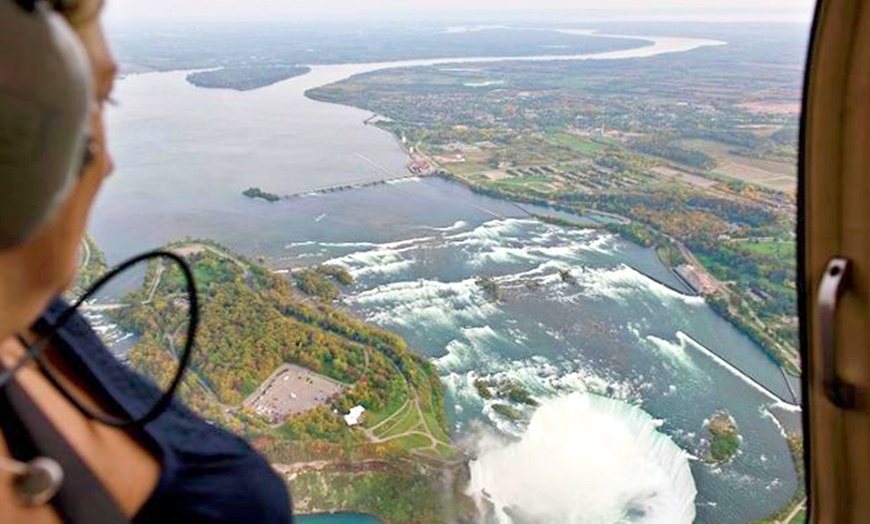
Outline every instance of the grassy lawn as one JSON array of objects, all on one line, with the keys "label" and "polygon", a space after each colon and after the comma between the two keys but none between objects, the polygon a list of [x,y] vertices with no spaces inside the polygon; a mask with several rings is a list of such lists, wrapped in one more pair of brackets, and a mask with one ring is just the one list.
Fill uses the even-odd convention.
[{"label": "grassy lawn", "polygon": [[605,147],[592,141],[568,133],[560,132],[552,133],[547,136],[547,141],[554,145],[566,147],[576,152],[588,155],[600,150]]},{"label": "grassy lawn", "polygon": [[458,163],[451,163],[441,165],[444,169],[457,175],[466,175],[488,171],[492,171],[492,167],[485,163],[462,162]]},{"label": "grassy lawn", "polygon": [[413,403],[409,403],[402,415],[401,415],[393,422],[389,423],[387,428],[382,428],[375,433],[381,438],[386,438],[403,433],[418,425],[421,422]]},{"label": "grassy lawn", "polygon": [[438,455],[443,458],[450,459],[454,458],[456,454],[454,449],[450,447],[443,444],[437,444],[435,449]]},{"label": "grassy lawn", "polygon": [[515,187],[518,186],[526,186],[538,184],[547,184],[552,182],[553,178],[549,176],[529,176],[527,177],[517,177],[509,179],[504,179],[499,181],[494,185],[502,185]]},{"label": "grassy lawn", "polygon": [[[381,437],[388,432],[395,426],[400,423],[408,416],[409,412],[409,405],[404,406],[399,413],[398,411],[395,415],[390,421],[382,425],[377,429],[374,432],[376,436]],[[372,428],[372,425],[368,426]]]},{"label": "grassy lawn", "polygon": [[435,438],[444,442],[449,443],[450,439],[446,434],[435,418],[434,414],[430,413],[424,412],[424,420],[430,432]]},{"label": "grassy lawn", "polygon": [[387,405],[383,410],[377,411],[369,411],[366,413],[365,420],[366,427],[372,428],[382,421],[388,418],[399,410],[408,398],[408,390],[405,382],[400,376],[396,376],[390,385],[390,388]]},{"label": "grassy lawn", "polygon": [[[445,442],[442,450],[432,450],[432,456],[449,458],[455,455],[450,439],[445,430],[438,422],[436,416],[432,411],[432,393],[430,384],[421,380],[415,380],[416,395],[420,405],[420,411],[414,401],[407,402],[399,412],[386,423],[374,431],[375,436],[380,439],[385,439],[396,444],[402,449],[407,450],[430,447],[432,442],[425,434],[430,434],[437,440]],[[402,385],[394,385],[394,389],[399,389],[403,395],[402,403],[408,395],[408,385],[402,380]],[[416,371],[418,379],[425,376],[425,371],[415,364],[411,364],[412,371]],[[377,422],[372,423],[370,419],[367,423],[368,428],[374,427]],[[415,432],[420,434],[399,436],[410,432]],[[383,421],[386,417],[379,417],[377,421]],[[394,406],[398,399],[390,403]]]},{"label": "grassy lawn", "polygon": [[787,257],[792,258],[796,256],[795,247],[795,242],[791,241],[768,241],[764,242],[746,241],[742,241],[738,244],[743,248],[754,253],[765,256]]},{"label": "grassy lawn", "polygon": [[[223,258],[218,258],[215,254],[207,253],[205,259],[194,263],[192,268],[198,289],[202,291],[207,290],[213,283],[231,282],[241,273],[238,267],[232,262]],[[186,282],[179,268],[170,263],[164,265],[158,290],[161,293],[174,293],[186,289]],[[149,279],[144,288],[150,291],[154,279]]]},{"label": "grassy lawn", "polygon": [[555,178],[548,176],[527,176],[525,177],[517,177],[510,179],[505,179],[492,183],[493,187],[513,190],[515,191],[520,188],[547,193],[555,191],[551,185]]},{"label": "grassy lawn", "polygon": [[217,278],[218,272],[215,268],[211,266],[195,265],[194,270],[194,276],[197,282],[201,287],[206,288]]},{"label": "grassy lawn", "polygon": [[409,450],[424,448],[427,448],[431,446],[431,441],[426,436],[419,434],[412,434],[390,442],[395,442],[399,444],[402,449]]}]

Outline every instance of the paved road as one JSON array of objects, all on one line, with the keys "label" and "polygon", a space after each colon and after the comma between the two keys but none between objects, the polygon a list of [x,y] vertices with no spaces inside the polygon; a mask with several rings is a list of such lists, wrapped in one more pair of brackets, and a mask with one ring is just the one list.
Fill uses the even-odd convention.
[{"label": "paved road", "polygon": [[807,500],[805,497],[800,503],[798,503],[792,511],[786,518],[781,521],[780,520],[781,524],[790,524],[797,516],[800,512],[805,509]]},{"label": "paved road", "polygon": [[90,261],[91,255],[91,250],[87,239],[83,238],[82,240],[83,250],[83,260],[80,267],[84,268],[87,267]]}]

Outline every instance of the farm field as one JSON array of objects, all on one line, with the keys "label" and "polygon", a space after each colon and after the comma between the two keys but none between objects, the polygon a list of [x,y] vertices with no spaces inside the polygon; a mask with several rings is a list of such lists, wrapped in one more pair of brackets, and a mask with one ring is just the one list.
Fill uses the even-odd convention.
[{"label": "farm field", "polygon": [[729,151],[730,147],[724,144],[703,140],[690,140],[682,142],[685,146],[695,148],[714,157],[719,165],[712,170],[716,174],[784,192],[795,192],[797,187],[797,166],[789,163],[738,156]]}]

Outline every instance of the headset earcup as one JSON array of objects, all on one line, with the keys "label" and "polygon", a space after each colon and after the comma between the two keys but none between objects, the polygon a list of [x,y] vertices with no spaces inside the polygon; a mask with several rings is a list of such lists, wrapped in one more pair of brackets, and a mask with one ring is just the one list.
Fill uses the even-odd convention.
[{"label": "headset earcup", "polygon": [[81,170],[88,139],[89,112],[93,97],[91,73],[87,55],[79,39],[64,19],[42,2],[38,2],[32,12],[28,12],[9,0],[0,0],[0,77],[0,249],[21,243],[35,233],[58,209]]}]

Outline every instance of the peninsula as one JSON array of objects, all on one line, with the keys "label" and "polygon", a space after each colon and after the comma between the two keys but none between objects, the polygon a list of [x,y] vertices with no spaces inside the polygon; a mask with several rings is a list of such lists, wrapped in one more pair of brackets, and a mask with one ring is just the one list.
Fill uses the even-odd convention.
[{"label": "peninsula", "polygon": [[238,91],[247,91],[262,88],[310,72],[310,68],[298,66],[238,66],[236,67],[224,67],[219,69],[192,73],[187,75],[186,80],[197,87],[206,88],[231,89]]}]

